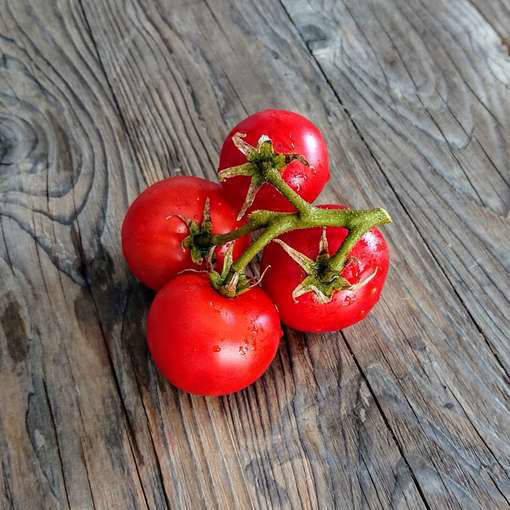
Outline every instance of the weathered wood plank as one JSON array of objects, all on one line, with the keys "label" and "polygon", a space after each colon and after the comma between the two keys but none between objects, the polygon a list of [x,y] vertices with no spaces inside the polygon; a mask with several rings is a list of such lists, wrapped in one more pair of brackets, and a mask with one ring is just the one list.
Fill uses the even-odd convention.
[{"label": "weathered wood plank", "polygon": [[[0,81],[1,85],[0,156],[0,375],[0,442],[2,505],[8,508],[161,508],[165,506],[156,462],[145,417],[141,426],[136,413],[131,417],[126,410],[112,366],[111,354],[105,340],[110,324],[101,322],[89,282],[112,270],[109,257],[118,257],[118,219],[127,206],[126,189],[136,189],[138,185],[127,142],[105,83],[78,4],[61,3],[2,2],[0,25]],[[124,288],[97,288],[110,294],[109,310],[124,307]],[[131,389],[128,383],[122,383],[123,394]],[[141,453],[136,440],[144,445]],[[108,255],[101,247],[108,244]]]},{"label": "weathered wood plank", "polygon": [[[461,228],[464,214],[474,225],[468,233],[471,251],[467,261],[488,257],[488,268],[499,269],[504,253],[506,225],[499,217],[504,213],[505,173],[498,165],[505,157],[501,156],[494,165],[489,160],[506,127],[470,132],[485,113],[476,110],[476,119],[467,116],[475,100],[468,94],[457,94],[445,110],[441,94],[449,90],[448,74],[438,81],[439,93],[424,88],[433,103],[422,106],[422,96],[415,98],[416,110],[406,110],[407,99],[394,107],[396,113],[410,123],[409,134],[383,132],[376,143],[387,142],[399,163],[398,180],[374,157],[367,133],[360,139],[356,116],[365,114],[360,100],[347,116],[327,80],[323,78],[280,6],[269,3],[258,4],[218,1],[166,6],[156,3],[128,3],[123,13],[116,4],[85,5],[100,55],[132,139],[136,137],[138,161],[145,174],[159,176],[187,164],[185,171],[212,176],[216,154],[228,126],[247,113],[270,105],[294,108],[313,117],[327,133],[337,170],[326,199],[342,199],[359,206],[378,203],[393,204],[392,213],[397,223],[387,230],[394,247],[395,268],[378,312],[361,325],[345,332],[345,338],[368,383],[370,405],[381,413],[404,456],[398,466],[412,469],[401,477],[414,486],[413,475],[430,507],[505,508],[508,503],[508,381],[505,372],[506,342],[505,333],[489,330],[489,319],[475,321],[475,309],[462,306],[471,299],[479,308],[483,306],[495,316],[496,325],[506,315],[504,300],[452,287],[454,269],[461,272],[467,283],[490,288],[487,280],[474,281],[460,262],[461,252],[454,258],[439,235],[450,235]],[[424,158],[434,157],[429,167],[444,174],[422,177],[414,170],[412,182],[405,173],[412,149]],[[325,13],[314,26],[342,33],[359,51],[363,46],[353,31]],[[493,246],[483,234],[481,217],[502,240],[502,245]],[[429,197],[437,212],[427,218],[422,195],[431,188],[436,195]],[[441,58],[424,55],[431,75],[444,64]],[[339,460],[339,450],[318,455],[324,466]],[[429,233],[434,243],[424,241],[424,226],[440,222],[441,231]],[[423,138],[423,143],[399,149],[417,131]],[[340,91],[334,83],[339,99],[356,93],[351,82]],[[319,36],[314,47],[315,56],[330,52]],[[315,443],[301,437],[302,448],[309,454]],[[306,6],[288,3],[288,11],[306,12]],[[202,144],[208,159],[199,159],[195,148]],[[265,437],[273,437],[276,427],[266,427]],[[320,4],[328,14],[337,4]],[[454,261],[449,268],[442,253],[447,253]],[[434,179],[449,184],[445,191],[440,189]],[[153,154],[159,154],[157,170],[153,170]],[[383,105],[396,96],[378,98]],[[386,51],[398,54],[386,40]],[[476,164],[484,168],[484,174],[476,173]],[[371,81],[365,86],[369,91],[377,85]],[[300,406],[294,402],[295,413],[300,416]],[[278,451],[269,449],[267,455],[277,456]],[[264,381],[272,381],[274,368]],[[273,490],[268,501],[279,497]],[[414,198],[406,202],[403,192]],[[447,147],[434,152],[435,145]],[[373,6],[363,1],[360,8]]]},{"label": "weathered wood plank", "polygon": [[[386,508],[393,500],[415,509],[423,505],[408,468],[375,406],[368,410],[363,407],[368,400],[366,386],[344,344],[331,348],[314,337],[312,352],[315,370],[309,369],[309,354],[287,356],[284,346],[279,359],[264,380],[240,395],[219,401],[190,398],[174,391],[158,379],[158,385],[146,389],[145,403],[171,501],[182,506],[191,506],[199,494],[204,505],[246,503],[225,498],[214,479],[204,475],[200,470],[209,464],[210,476],[220,475],[237,488],[230,497],[250,498],[252,504],[258,506],[320,507],[321,503],[356,508],[369,504],[373,508]],[[200,175],[213,175],[217,152],[225,132],[234,120],[245,114],[243,99],[237,98],[233,73],[225,73],[220,61],[231,58],[233,67],[240,62],[229,42],[204,4],[196,3],[185,7],[129,4],[122,11],[119,5],[108,3],[84,5],[99,52],[131,137],[135,139],[139,165],[149,180],[182,170]],[[127,70],[127,55],[145,55]],[[304,341],[293,335],[285,349],[293,349]],[[200,160],[194,155],[205,147],[211,161]],[[230,452],[218,459],[206,452],[219,449]],[[338,370],[348,373],[348,384],[338,380]],[[255,84],[263,90],[270,86],[258,78]],[[154,137],[154,133],[165,133],[167,138]],[[177,148],[176,153],[167,154],[169,147]],[[139,341],[143,343],[143,331],[138,331]],[[207,82],[203,78],[204,73],[209,73]]]},{"label": "weathered wood plank", "polygon": [[[0,411],[0,506],[27,508],[35,500],[45,508],[142,508],[253,507],[332,508],[507,508],[509,497],[509,401],[505,329],[497,334],[489,327],[508,311],[496,290],[507,282],[488,282],[485,275],[470,280],[465,267],[441,243],[469,222],[470,255],[485,272],[507,266],[508,223],[504,220],[507,124],[501,87],[494,86],[494,75],[506,60],[466,74],[466,97],[453,87],[439,50],[423,61],[438,94],[425,83],[413,104],[411,84],[402,97],[384,94],[377,79],[345,81],[343,63],[334,59],[338,29],[357,52],[366,51],[368,28],[345,30],[349,16],[337,17],[336,3],[314,3],[311,14],[306,4],[284,3],[326,76],[325,80],[280,5],[270,2],[139,2],[83,2],[72,2],[58,7],[6,2],[0,23],[2,100],[0,190],[0,295],[0,402],[9,402],[9,412]],[[389,205],[396,224],[386,230],[394,249],[394,268],[381,304],[368,320],[341,335],[303,336],[288,331],[278,358],[265,378],[241,394],[222,399],[202,399],[178,393],[158,376],[148,358],[142,321],[151,296],[127,276],[119,251],[118,231],[124,210],[139,188],[170,173],[186,172],[213,177],[219,148],[228,128],[248,112],[268,106],[294,108],[312,117],[326,131],[337,170],[324,200]],[[454,51],[453,63],[476,60],[478,50],[493,63],[492,45],[480,36],[472,52],[462,39],[443,39],[444,51]],[[380,13],[390,2],[359,3],[365,23],[386,23],[419,4]],[[449,13],[426,26],[419,50],[434,44],[436,31],[463,35],[452,28]],[[398,43],[386,43],[385,53],[399,61],[399,41],[393,26],[385,31]],[[428,189],[437,211],[433,217],[422,202]],[[450,111],[433,110],[446,89]],[[434,174],[420,177],[418,170],[428,156]],[[461,279],[486,290],[486,296],[463,287]],[[381,103],[373,119],[366,110],[376,97]],[[406,85],[402,68],[389,83]],[[422,115],[420,99],[427,101],[430,117]],[[384,119],[393,129],[384,131],[375,120]],[[488,231],[499,238],[486,245]],[[409,129],[404,135],[396,127],[401,122]],[[421,39],[410,31],[413,45]],[[349,59],[363,61],[356,52]],[[437,233],[428,224],[441,225]]]}]

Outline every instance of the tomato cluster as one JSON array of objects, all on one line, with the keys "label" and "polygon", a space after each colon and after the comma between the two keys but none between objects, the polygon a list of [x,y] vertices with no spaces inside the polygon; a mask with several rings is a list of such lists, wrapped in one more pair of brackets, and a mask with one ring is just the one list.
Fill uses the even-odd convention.
[{"label": "tomato cluster", "polygon": [[[149,313],[147,327],[149,349],[158,368],[178,388],[199,395],[223,395],[238,391],[252,383],[264,373],[275,356],[282,334],[280,321],[300,331],[321,332],[345,328],[364,318],[377,302],[389,269],[389,251],[383,236],[377,228],[366,229],[353,239],[345,222],[350,220],[341,204],[316,207],[309,205],[318,196],[329,179],[329,158],[326,142],[315,124],[298,114],[280,110],[266,110],[249,116],[236,126],[227,137],[221,150],[219,168],[220,184],[196,177],[170,177],[151,186],[138,196],[128,210],[122,228],[122,247],[128,266],[141,282],[158,291]],[[261,250],[262,288],[244,274],[245,265]],[[261,228],[267,229],[253,243],[250,232]],[[348,254],[340,253],[344,242],[352,244]],[[330,218],[339,212],[338,223]]]}]

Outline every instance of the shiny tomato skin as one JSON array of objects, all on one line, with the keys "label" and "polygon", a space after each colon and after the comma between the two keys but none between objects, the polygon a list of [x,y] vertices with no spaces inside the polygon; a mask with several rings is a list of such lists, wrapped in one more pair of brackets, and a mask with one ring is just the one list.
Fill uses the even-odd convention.
[{"label": "shiny tomato skin", "polygon": [[[283,171],[283,178],[297,193],[310,203],[316,199],[329,179],[329,158],[327,144],[319,130],[310,120],[296,113],[284,110],[268,109],[251,115],[235,126],[226,138],[220,153],[219,170],[245,163],[247,158],[233,145],[232,136],[237,132],[246,133],[245,141],[255,147],[261,135],[267,135],[272,141],[275,152],[286,153],[298,153],[304,156],[310,164],[310,169],[297,161],[291,162]],[[294,207],[289,202],[276,188],[266,182],[259,190],[249,211],[260,209],[268,209],[276,211],[295,211]],[[250,177],[238,176],[225,180],[223,188],[227,197],[237,210],[241,209],[248,190]]]},{"label": "shiny tomato skin", "polygon": [[[202,268],[192,262],[189,248],[182,248],[182,241],[189,235],[189,229],[180,217],[202,223],[205,201],[209,196],[211,208],[212,230],[213,234],[220,234],[228,232],[242,225],[236,218],[236,212],[224,197],[219,184],[195,176],[175,176],[157,182],[141,193],[129,207],[123,223],[121,236],[123,252],[129,267],[135,276],[146,285],[154,289],[159,289],[177,273],[188,268]],[[234,259],[241,255],[251,241],[248,235],[236,241],[234,248]],[[226,246],[216,249],[217,268],[221,270]]]},{"label": "shiny tomato skin", "polygon": [[278,311],[267,295],[257,286],[234,298],[228,298],[221,295],[212,287],[207,274],[184,272],[173,279],[159,291],[151,307],[148,318],[148,341],[151,354],[160,371],[175,386],[190,393],[207,396],[219,396],[239,391],[252,383],[265,372],[276,354],[282,333]]},{"label": "shiny tomato skin", "polygon": [[[351,252],[351,260],[345,267],[342,274],[352,285],[365,280],[377,269],[375,276],[365,286],[353,291],[346,290],[336,291],[331,302],[323,304],[319,302],[312,291],[297,298],[297,303],[292,299],[292,292],[306,277],[305,271],[276,243],[270,243],[264,250],[261,265],[261,271],[270,266],[263,280],[263,287],[278,308],[283,323],[299,331],[314,333],[334,331],[348,327],[365,318],[378,301],[389,270],[389,251],[387,243],[379,229],[375,228],[369,231],[360,239]],[[285,243],[314,260],[318,257],[322,228],[314,228],[293,231],[280,237]],[[328,252],[331,256],[338,250],[348,233],[347,229],[342,227],[327,227]],[[319,206],[329,208],[345,208],[340,205]]]}]

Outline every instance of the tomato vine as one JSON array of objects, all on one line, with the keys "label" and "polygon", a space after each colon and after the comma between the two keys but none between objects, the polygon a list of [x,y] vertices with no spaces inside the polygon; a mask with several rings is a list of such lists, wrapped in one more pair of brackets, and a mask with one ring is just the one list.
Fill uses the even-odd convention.
[{"label": "tomato vine", "polygon": [[[221,280],[215,279],[216,288],[223,294],[232,297],[246,290],[249,280],[243,276],[250,261],[272,241],[285,233],[296,230],[317,227],[347,227],[349,234],[335,254],[327,259],[326,265],[329,269],[328,279],[338,280],[338,287],[333,286],[333,290],[347,287],[345,281],[340,275],[354,246],[365,233],[376,226],[391,223],[391,217],[385,209],[381,208],[364,210],[346,209],[327,209],[316,207],[303,200],[283,179],[281,173],[285,166],[292,161],[297,160],[309,167],[309,164],[301,154],[275,153],[270,137],[262,135],[255,148],[244,141],[244,134],[238,132],[233,135],[233,143],[247,157],[247,163],[222,170],[219,174],[221,181],[236,176],[249,176],[252,180],[246,201],[241,211],[247,210],[254,200],[254,191],[264,183],[269,183],[290,201],[298,212],[292,213],[285,213],[266,210],[252,211],[245,225],[229,233],[213,236],[211,240],[213,245],[221,245],[239,238],[251,232],[262,229],[262,233],[242,254],[232,265]],[[318,287],[325,282],[320,280],[320,276],[316,276]]]}]

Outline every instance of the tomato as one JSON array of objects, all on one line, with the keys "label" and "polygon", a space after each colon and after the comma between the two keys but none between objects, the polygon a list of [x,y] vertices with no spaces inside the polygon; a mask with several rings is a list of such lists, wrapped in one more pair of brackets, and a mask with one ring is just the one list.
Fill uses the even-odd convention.
[{"label": "tomato", "polygon": [[[309,162],[310,168],[297,160],[290,162],[283,170],[282,175],[287,184],[308,202],[313,202],[317,197],[329,179],[329,159],[327,145],[318,128],[308,119],[298,114],[289,111],[269,109],[250,115],[234,127],[225,140],[220,155],[219,170],[247,163],[246,156],[234,145],[233,136],[237,133],[245,134],[244,141],[255,147],[261,136],[265,135],[271,139],[275,153],[294,153],[302,155]],[[257,192],[253,203],[248,210],[267,209],[275,211],[295,211],[294,207],[278,190],[268,183],[264,183]],[[251,176],[236,176],[226,179],[223,183],[225,195],[237,210],[241,209],[248,192]]]},{"label": "tomato", "polygon": [[[283,322],[296,330],[307,332],[322,332],[333,331],[345,328],[365,318],[378,301],[389,270],[389,249],[383,236],[377,228],[373,228],[363,235],[351,251],[349,259],[341,274],[349,283],[354,285],[353,290],[336,290],[330,302],[323,303],[314,292],[308,292],[298,297],[295,302],[292,296],[294,289],[301,284],[307,275],[303,268],[294,261],[278,243],[272,242],[264,250],[261,265],[262,272],[269,266],[263,282],[263,287],[277,306]],[[317,260],[322,232],[322,227],[292,231],[279,237],[286,244],[313,260]],[[326,232],[329,255],[334,255],[348,234],[348,230],[343,227],[327,227]],[[332,208],[341,208],[346,206],[330,205],[319,207]]]},{"label": "tomato", "polygon": [[173,279],[159,291],[151,307],[148,318],[148,341],[151,354],[158,368],[169,381],[177,387],[193,394],[215,396],[224,395],[241,390],[259,378],[266,370],[275,356],[282,334],[278,311],[267,295],[259,287],[255,287],[234,298],[224,297],[214,289],[207,274],[184,272]]},{"label": "tomato", "polygon": [[[224,234],[243,225],[236,220],[236,212],[224,197],[219,184],[198,177],[184,176],[177,176],[165,179],[154,184],[139,195],[129,208],[125,217],[122,228],[122,248],[129,267],[136,277],[146,285],[154,289],[159,289],[177,273],[188,268],[202,268],[204,264],[195,264],[191,258],[191,250],[182,245],[183,240],[191,233],[185,221],[192,220],[197,224],[203,221],[206,199],[209,198],[212,227],[212,234]],[[237,240],[234,246],[234,260],[242,253],[250,241],[249,236]],[[221,269],[226,246],[215,249],[217,261],[216,266]]]}]

